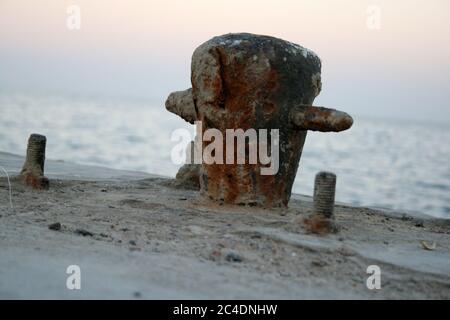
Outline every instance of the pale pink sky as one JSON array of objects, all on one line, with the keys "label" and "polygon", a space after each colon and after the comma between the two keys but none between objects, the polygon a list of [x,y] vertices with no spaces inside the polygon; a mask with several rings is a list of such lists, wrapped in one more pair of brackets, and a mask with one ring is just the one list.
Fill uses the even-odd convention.
[{"label": "pale pink sky", "polygon": [[[106,95],[121,94],[163,101],[169,91],[183,89],[189,86],[190,59],[193,50],[201,43],[216,35],[232,32],[248,32],[276,36],[305,46],[313,50],[323,59],[323,91],[316,103],[363,114],[429,117],[431,113],[450,118],[450,2],[446,0],[304,0],[279,1],[255,0],[162,0],[0,0],[0,86],[7,89]],[[74,4],[81,8],[81,31],[71,31],[66,28],[67,7]],[[381,29],[374,31],[366,27],[368,5],[377,5],[381,10]]]}]

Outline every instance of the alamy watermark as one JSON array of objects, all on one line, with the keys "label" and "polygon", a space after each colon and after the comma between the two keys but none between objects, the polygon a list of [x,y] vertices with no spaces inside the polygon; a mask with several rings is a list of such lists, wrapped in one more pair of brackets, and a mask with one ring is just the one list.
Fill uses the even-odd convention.
[{"label": "alamy watermark", "polygon": [[[240,129],[225,129],[225,138],[221,131],[213,128],[207,129],[202,133],[202,121],[195,121],[196,137],[193,138],[190,131],[186,129],[177,129],[172,133],[171,140],[178,143],[172,148],[171,155],[172,162],[177,165],[185,163],[203,164],[261,164],[261,175],[275,175],[279,169],[279,129],[261,129],[257,130],[252,128],[246,130]],[[194,139],[193,155],[189,153],[188,157],[186,157],[185,150],[185,146]],[[208,142],[203,149],[203,142]]]},{"label": "alamy watermark", "polygon": [[67,7],[66,12],[67,13],[66,26],[70,31],[79,30],[81,29],[81,9],[79,6],[75,5],[71,5]]},{"label": "alamy watermark", "polygon": [[369,290],[373,290],[375,289],[377,290],[381,289],[381,270],[379,266],[377,265],[371,265],[367,267],[366,272],[366,273],[371,275],[366,279],[366,286]]},{"label": "alamy watermark", "polygon": [[373,31],[380,30],[381,28],[381,7],[378,5],[371,5],[367,7],[366,12],[367,16],[366,21],[366,25],[369,30],[375,30]]},{"label": "alamy watermark", "polygon": [[66,270],[66,273],[69,274],[66,281],[66,285],[67,289],[72,290],[81,290],[81,268],[77,265],[69,265]]}]

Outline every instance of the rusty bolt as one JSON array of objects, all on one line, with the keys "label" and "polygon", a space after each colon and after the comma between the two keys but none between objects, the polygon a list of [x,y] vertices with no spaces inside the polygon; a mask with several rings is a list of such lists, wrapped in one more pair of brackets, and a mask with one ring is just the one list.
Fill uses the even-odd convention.
[{"label": "rusty bolt", "polygon": [[334,202],[335,198],[336,176],[334,173],[328,172],[320,172],[316,175],[315,179],[314,194],[313,198],[314,204],[314,214],[319,215],[325,218],[329,219],[333,219]]},{"label": "rusty bolt", "polygon": [[21,174],[22,181],[27,185],[32,187],[36,189],[49,189],[49,181],[44,175],[45,156],[46,142],[46,137],[42,135],[36,134],[31,134],[28,141],[26,160],[22,169]]},{"label": "rusty bolt", "polygon": [[[226,145],[226,131],[240,129],[245,130],[254,129],[279,130],[279,139],[277,143],[279,151],[278,171],[272,175],[261,174],[266,165],[261,163],[202,163],[199,171],[200,177],[200,193],[204,198],[231,204],[244,204],[268,207],[287,207],[306,136],[308,130],[339,132],[350,128],[353,122],[352,118],[344,112],[312,105],[315,98],[321,91],[321,61],[315,53],[298,45],[284,40],[271,37],[244,33],[214,37],[197,48],[192,57],[191,76],[192,88],[170,94],[166,102],[167,110],[178,115],[189,123],[201,122],[200,136],[210,129],[216,130],[223,134],[223,145]],[[200,145],[203,149],[211,145],[212,141],[203,139]],[[245,150],[250,149],[251,143],[246,141]],[[235,150],[235,158],[240,154]]]},{"label": "rusty bolt", "polygon": [[306,228],[311,232],[319,234],[324,234],[337,232],[340,229],[334,220],[334,205],[336,181],[336,174],[329,172],[319,172],[316,176],[315,181],[313,201],[313,214],[309,217],[303,220]]}]

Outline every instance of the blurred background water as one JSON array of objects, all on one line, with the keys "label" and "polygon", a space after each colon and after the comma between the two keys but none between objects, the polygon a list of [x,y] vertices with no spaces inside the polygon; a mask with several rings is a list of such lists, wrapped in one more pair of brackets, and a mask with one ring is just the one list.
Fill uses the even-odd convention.
[{"label": "blurred background water", "polygon": [[[445,124],[354,117],[354,126],[349,130],[338,134],[309,132],[294,185],[294,193],[312,194],[315,173],[324,170],[335,172],[338,178],[336,200],[356,205],[371,206],[408,211],[416,211],[439,217],[450,218],[450,126]],[[193,134],[193,127],[165,110],[163,101],[116,100],[112,101],[74,97],[26,95],[0,93],[0,151],[24,155],[29,133],[39,133],[47,136],[47,157],[51,159],[106,166],[119,169],[137,170],[174,177],[179,166],[172,163],[170,153],[177,142],[171,142],[171,133],[178,128],[188,128]]]}]

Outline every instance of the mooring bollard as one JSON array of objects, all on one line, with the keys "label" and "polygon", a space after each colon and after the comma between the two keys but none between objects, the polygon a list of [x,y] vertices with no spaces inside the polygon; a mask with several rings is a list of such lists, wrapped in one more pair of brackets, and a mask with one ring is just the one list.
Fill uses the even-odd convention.
[{"label": "mooring bollard", "polygon": [[21,175],[22,181],[27,185],[32,187],[36,189],[49,189],[49,181],[44,175],[45,157],[46,141],[46,137],[42,135],[36,134],[31,134],[28,141],[26,160],[20,175]]},{"label": "mooring bollard", "polygon": [[336,176],[334,173],[328,172],[319,172],[315,178],[314,193],[313,197],[314,207],[314,214],[319,215],[327,219],[333,219],[334,202],[335,198]]},{"label": "mooring bollard", "polygon": [[[263,174],[269,166],[261,161],[261,152],[257,163],[221,162],[208,163],[203,161],[200,168],[200,193],[205,199],[232,204],[257,205],[267,207],[287,207],[306,136],[308,130],[339,132],[350,128],[353,122],[352,118],[346,113],[332,109],[312,106],[314,100],[321,90],[321,61],[315,53],[296,44],[272,37],[242,33],[222,35],[209,40],[196,49],[192,57],[191,79],[192,88],[170,94],[166,102],[166,108],[192,124],[198,120],[200,129],[198,135],[202,150],[211,149],[211,145],[223,145],[223,155],[228,147],[228,130],[239,130],[247,134],[250,130],[257,130],[258,150],[270,150],[272,160],[276,161],[276,169],[273,174]],[[256,150],[251,142],[246,141],[244,137],[245,150],[234,150],[234,158],[240,157],[240,152],[248,152],[245,159],[248,160],[252,149]],[[205,133],[212,131],[222,133],[222,138],[205,139]],[[261,129],[266,130],[266,136],[262,135]],[[274,158],[275,150],[280,152]]]}]

